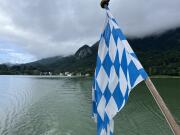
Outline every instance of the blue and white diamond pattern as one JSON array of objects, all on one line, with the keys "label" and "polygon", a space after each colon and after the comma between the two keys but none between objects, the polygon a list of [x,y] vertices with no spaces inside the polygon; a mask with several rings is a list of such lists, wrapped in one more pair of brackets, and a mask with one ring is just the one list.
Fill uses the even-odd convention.
[{"label": "blue and white diamond pattern", "polygon": [[124,35],[118,26],[116,22],[109,9],[106,9],[107,17],[105,27],[100,39],[98,53],[95,73],[93,83],[92,94],[92,98],[93,116],[97,124],[97,135],[112,135],[113,133],[114,123],[113,119],[116,114],[122,109],[128,99],[131,90],[139,83],[147,78],[147,74],[130,46]]}]

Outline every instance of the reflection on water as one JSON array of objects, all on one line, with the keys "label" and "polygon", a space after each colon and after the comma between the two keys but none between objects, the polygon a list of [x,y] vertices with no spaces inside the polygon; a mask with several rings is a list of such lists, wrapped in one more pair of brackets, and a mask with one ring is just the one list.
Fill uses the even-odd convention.
[{"label": "reflection on water", "polygon": [[[0,134],[3,135],[96,135],[96,125],[91,118],[91,79],[79,78],[45,78],[21,76],[0,76]],[[124,109],[119,113],[115,119],[115,134],[134,135],[170,135],[172,134],[161,113],[152,98],[144,84],[143,83],[137,87],[131,94],[128,102]],[[154,79],[155,84],[168,105],[179,124],[180,124],[180,104],[178,104],[180,101],[180,79]]]}]

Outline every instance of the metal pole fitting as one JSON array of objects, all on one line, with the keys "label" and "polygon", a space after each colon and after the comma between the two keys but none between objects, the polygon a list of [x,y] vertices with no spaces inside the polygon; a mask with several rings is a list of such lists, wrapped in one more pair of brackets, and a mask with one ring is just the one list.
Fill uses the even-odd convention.
[{"label": "metal pole fitting", "polygon": [[102,8],[104,8],[108,7],[109,3],[110,0],[102,0],[100,4]]}]

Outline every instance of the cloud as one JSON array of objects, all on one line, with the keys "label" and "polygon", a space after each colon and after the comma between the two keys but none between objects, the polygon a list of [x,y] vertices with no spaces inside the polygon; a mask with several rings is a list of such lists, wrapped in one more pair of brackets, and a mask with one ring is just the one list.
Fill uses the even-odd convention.
[{"label": "cloud", "polygon": [[[101,9],[99,5],[100,1],[96,0],[35,0],[0,0],[0,37],[4,40],[16,45],[37,58],[41,58],[58,55],[68,55],[74,53],[78,48],[84,44],[91,44],[97,41],[99,37],[104,23],[105,15],[103,9]],[[158,34],[163,32],[167,30],[176,28],[180,26],[180,7],[179,9],[180,1],[178,0],[170,0],[172,1],[164,0],[153,0],[149,1],[143,0],[135,0],[131,1],[123,0],[111,0],[110,4],[110,8],[112,12],[117,19],[117,21],[125,34],[131,37],[142,37],[154,34]]]},{"label": "cloud", "polygon": [[[120,20],[120,24],[126,34],[132,37],[142,37],[161,33],[167,30],[173,29],[179,27],[180,25],[180,7],[179,9],[180,1],[178,0],[174,0],[170,1],[166,0],[153,0],[149,1],[143,0],[133,0],[135,1],[120,0],[118,4],[111,4],[115,7],[113,7],[115,10],[114,15],[118,17],[118,20]],[[118,11],[119,8],[119,13]]]},{"label": "cloud", "polygon": [[1,49],[0,53],[1,51],[0,58],[0,64],[7,63],[19,64],[24,63],[29,63],[27,62],[35,61],[36,59],[35,57],[27,53],[23,53],[6,50],[3,50],[3,54]]},{"label": "cloud", "polygon": [[2,53],[6,52],[7,53],[14,52],[14,50],[10,49],[0,49],[0,53]]},{"label": "cloud", "polygon": [[9,44],[9,43],[2,41],[0,43],[1,48],[0,49],[0,64],[5,63],[14,63],[18,64],[22,63],[26,63],[37,60],[38,59],[34,56],[25,51],[20,48],[17,47],[19,46]]}]

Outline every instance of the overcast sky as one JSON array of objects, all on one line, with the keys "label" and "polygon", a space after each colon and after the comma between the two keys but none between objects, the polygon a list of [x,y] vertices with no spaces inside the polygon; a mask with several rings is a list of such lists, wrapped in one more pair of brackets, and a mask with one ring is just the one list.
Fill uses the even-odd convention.
[{"label": "overcast sky", "polygon": [[[42,58],[60,55],[68,55],[74,53],[78,48],[84,44],[92,44],[98,40],[105,20],[105,12],[99,7],[100,0],[0,0],[0,63],[8,62],[15,63],[23,63]],[[127,36],[134,37],[142,37],[161,33],[167,30],[176,28],[180,26],[180,0],[111,0],[110,5],[111,10],[122,30]]]}]

